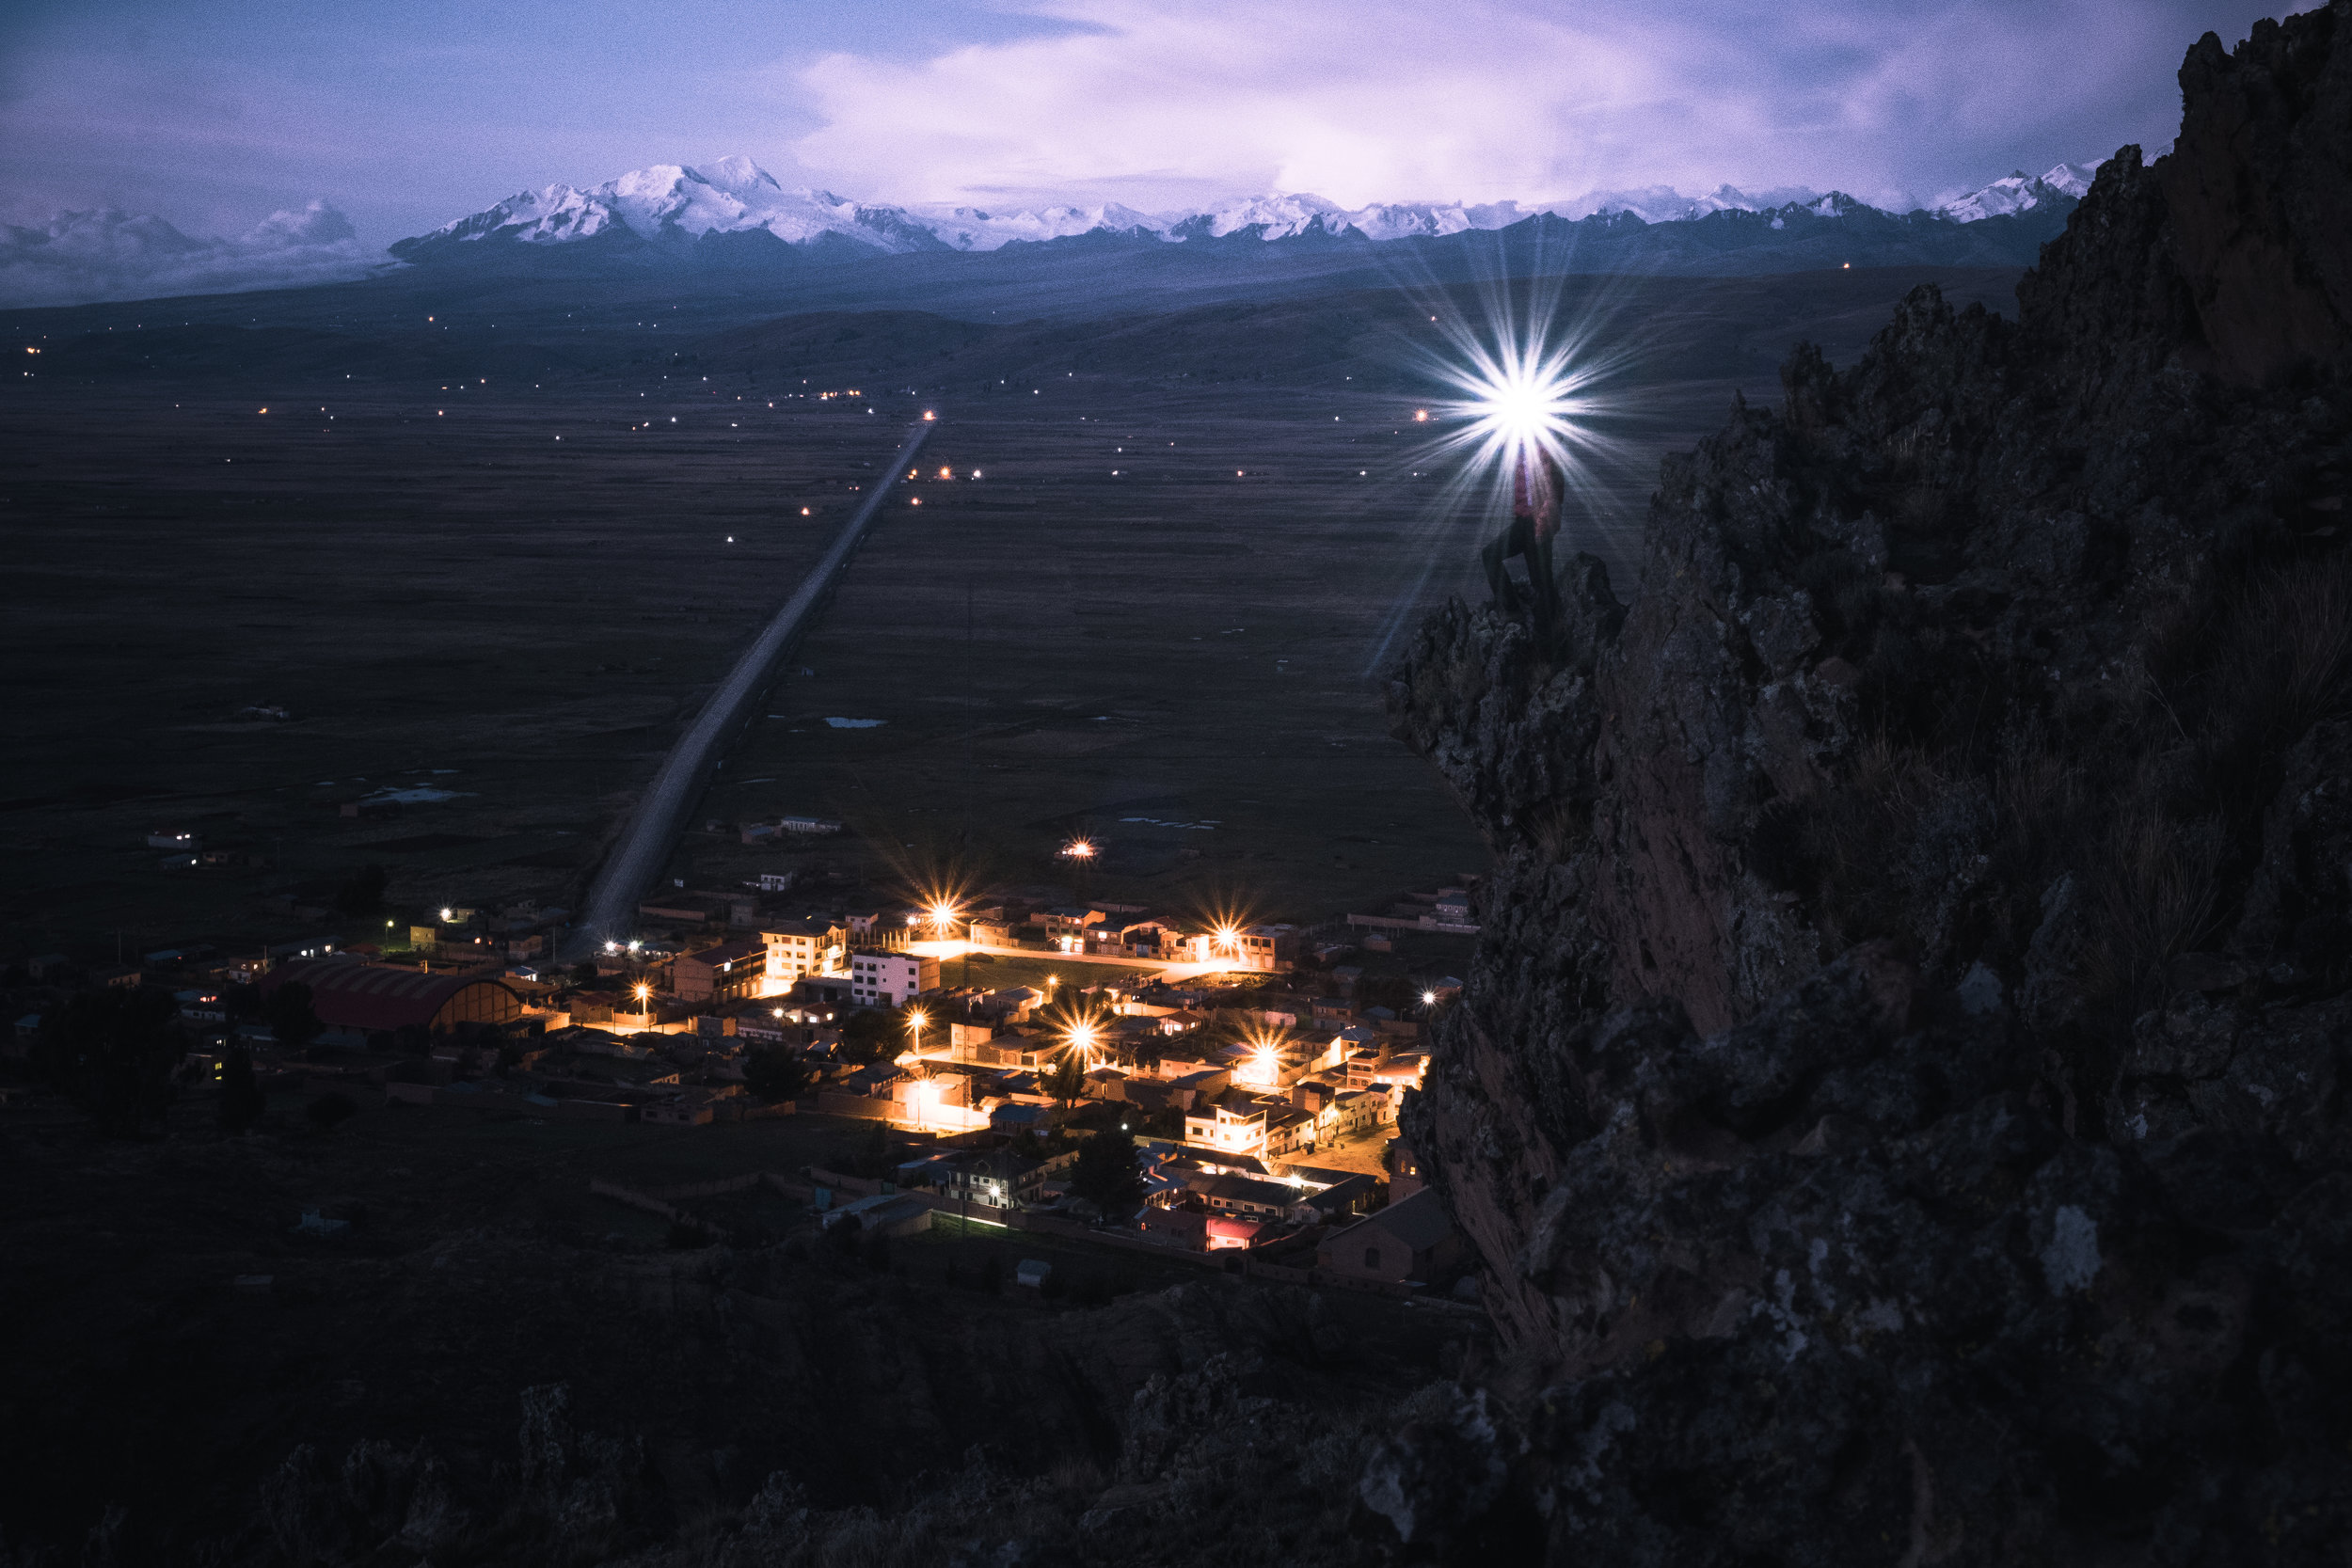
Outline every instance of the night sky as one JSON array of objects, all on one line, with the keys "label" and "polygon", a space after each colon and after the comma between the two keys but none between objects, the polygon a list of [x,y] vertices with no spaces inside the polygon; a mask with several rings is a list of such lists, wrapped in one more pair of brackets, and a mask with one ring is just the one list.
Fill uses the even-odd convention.
[{"label": "night sky", "polygon": [[27,224],[70,208],[156,213],[192,234],[231,233],[324,198],[371,249],[550,181],[590,185],[632,167],[746,153],[782,179],[876,200],[1118,200],[1149,210],[1195,207],[1270,190],[1311,191],[1350,205],[1379,199],[1543,200],[1653,184],[1834,187],[1898,208],[1951,195],[2009,172],[2169,142],[2178,116],[2173,73],[2185,47],[2208,27],[2233,44],[2270,7],[2254,0],[1969,0],[1965,3],[1605,0],[1514,6],[1362,0],[1059,0],[1039,5],[552,1],[501,5],[409,0],[342,6],[311,0],[18,0],[0,16],[0,217]]}]

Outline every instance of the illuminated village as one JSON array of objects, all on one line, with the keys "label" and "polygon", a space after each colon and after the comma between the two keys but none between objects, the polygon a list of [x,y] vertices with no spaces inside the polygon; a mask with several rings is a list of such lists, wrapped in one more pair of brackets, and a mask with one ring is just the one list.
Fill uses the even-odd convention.
[{"label": "illuminated village", "polygon": [[[605,942],[587,963],[550,963],[566,911],[444,906],[377,942],[298,943],[244,958],[183,948],[121,966],[119,983],[176,983],[196,1073],[217,1082],[240,1053],[280,1080],[388,1104],[457,1107],[549,1124],[582,1121],[694,1129],[791,1116],[866,1125],[888,1159],[862,1175],[814,1168],[777,1173],[816,1224],[905,1234],[949,1213],[961,1229],[1027,1230],[1409,1295],[1447,1291],[1460,1279],[1454,1236],[1396,1134],[1399,1104],[1425,1074],[1424,1028],[1461,990],[1452,975],[1367,971],[1406,931],[1458,938],[1475,931],[1466,888],[1415,895],[1388,912],[1310,927],[1228,913],[1177,917],[1105,899],[948,893],[845,912],[792,901],[793,874],[770,872],[727,894],[675,890],[643,904],[639,937]],[[839,824],[806,816],[731,828],[750,847],[837,834]],[[1120,1156],[1108,1184],[1080,1176],[1080,1154],[1099,1136]],[[1057,858],[1081,879],[1097,846],[1079,837]]]}]

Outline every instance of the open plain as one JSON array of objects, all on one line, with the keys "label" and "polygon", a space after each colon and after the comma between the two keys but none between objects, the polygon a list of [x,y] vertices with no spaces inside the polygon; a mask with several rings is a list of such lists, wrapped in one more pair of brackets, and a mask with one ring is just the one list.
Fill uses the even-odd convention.
[{"label": "open plain", "polygon": [[[1310,918],[1478,867],[1483,848],[1437,780],[1382,731],[1375,677],[1394,632],[1446,594],[1483,594],[1474,560],[1486,520],[1465,507],[1415,410],[1441,391],[1422,309],[1482,310],[1480,292],[1391,289],[1090,323],[992,326],[910,312],[750,320],[757,301],[696,305],[689,326],[640,327],[646,307],[493,323],[460,298],[410,336],[248,331],[210,300],[211,322],[167,328],[154,304],[22,314],[5,325],[40,352],[5,390],[0,505],[11,536],[6,637],[17,688],[1,802],[9,944],[98,958],[219,932],[259,942],[366,930],[314,914],[355,867],[384,865],[393,909],[576,900],[606,841],[686,716],[815,559],[924,408],[941,416],[921,471],[894,495],[817,630],[793,656],[693,820],[830,815],[855,831],[798,852],[745,848],[726,833],[689,833],[672,874],[702,884],[787,863],[832,877],[839,898],[887,897],[936,879],[1050,881],[1068,833],[1103,840],[1088,895]],[[1774,396],[1773,366],[1800,336],[1850,358],[1896,296],[1932,276],[1956,298],[2004,306],[2011,274],[1899,271],[1561,284],[1561,313],[1595,321],[1613,371],[1615,444],[1568,537],[1613,563],[1619,594],[1658,458],[1715,421],[1735,394]],[[154,828],[195,832],[235,864],[178,865],[144,844]]]}]

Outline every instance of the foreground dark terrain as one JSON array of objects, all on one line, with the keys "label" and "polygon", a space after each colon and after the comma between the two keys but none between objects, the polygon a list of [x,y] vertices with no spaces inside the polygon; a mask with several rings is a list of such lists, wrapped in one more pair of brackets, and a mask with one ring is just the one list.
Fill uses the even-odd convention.
[{"label": "foreground dark terrain", "polygon": [[[663,1221],[587,1191],[593,1178],[646,1188],[858,1159],[868,1129],[819,1116],[687,1130],[550,1125],[403,1104],[370,1108],[326,1134],[307,1124],[291,1092],[254,1134],[228,1139],[193,1105],[162,1142],[92,1146],[77,1117],[0,1108],[10,1201],[0,1247],[40,1268],[12,1270],[3,1296],[11,1354],[0,1448],[9,1481],[0,1561],[605,1561],[670,1543],[648,1560],[759,1560],[806,1542],[818,1561],[936,1560],[985,1531],[1002,1541],[1066,1530],[1078,1513],[1180,1505],[1198,1522],[1168,1539],[1161,1561],[1263,1560],[1347,1515],[1350,1481],[1391,1405],[1479,1353],[1484,1321],[1390,1301],[1251,1284],[1197,1265],[955,1226],[847,1256],[814,1240],[804,1207],[756,1193],[691,1205],[729,1239],[680,1247]],[[1073,1286],[1061,1300],[1003,1285],[1018,1257],[1052,1259]],[[294,1221],[319,1208],[357,1223],[333,1238],[297,1234]],[[1120,1529],[1099,1534],[1098,1560],[1126,1560]],[[1235,1480],[1264,1507],[1225,1513]]]}]

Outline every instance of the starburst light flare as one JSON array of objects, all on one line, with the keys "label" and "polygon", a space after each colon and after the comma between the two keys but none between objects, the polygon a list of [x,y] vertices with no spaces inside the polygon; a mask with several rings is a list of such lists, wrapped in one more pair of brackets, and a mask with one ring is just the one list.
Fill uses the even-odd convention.
[{"label": "starburst light flare", "polygon": [[1455,345],[1459,358],[1446,372],[1458,395],[1438,404],[1438,420],[1449,428],[1436,440],[1437,456],[1455,459],[1457,483],[1507,484],[1518,464],[1547,457],[1573,480],[1581,478],[1586,457],[1596,443],[1590,421],[1602,411],[1588,372],[1579,369],[1570,341],[1545,331],[1546,323],[1516,324],[1504,319],[1494,338],[1463,337]]},{"label": "starburst light flare", "polygon": [[1554,549],[1561,560],[1589,551],[1622,569],[1639,540],[1639,512],[1628,504],[1650,455],[1629,437],[1656,418],[1658,399],[1645,370],[1687,330],[1656,320],[1654,300],[1636,280],[1599,276],[1578,256],[1579,228],[1562,223],[1492,234],[1471,250],[1468,278],[1439,278],[1403,255],[1395,282],[1415,309],[1390,323],[1397,367],[1438,394],[1391,405],[1384,434],[1397,438],[1386,481],[1416,503],[1415,561],[1367,651],[1366,673],[1383,670],[1397,641],[1448,588],[1476,594],[1480,547],[1511,522],[1519,463],[1541,456],[1557,467],[1563,503]]}]

